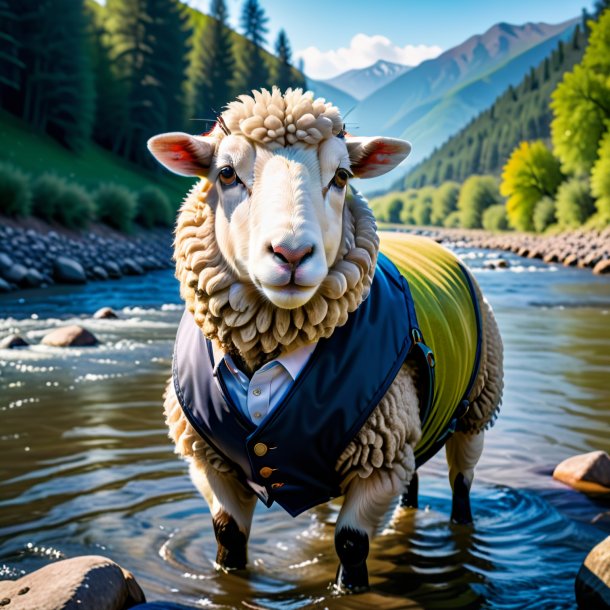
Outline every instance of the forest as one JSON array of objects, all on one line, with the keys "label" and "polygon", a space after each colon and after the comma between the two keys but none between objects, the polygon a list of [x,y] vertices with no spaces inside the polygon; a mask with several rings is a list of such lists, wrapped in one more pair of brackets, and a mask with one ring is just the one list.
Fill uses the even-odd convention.
[{"label": "forest", "polygon": [[[128,232],[135,222],[147,226],[172,224],[175,205],[169,205],[178,189],[174,179],[160,175],[145,145],[150,136],[165,131],[206,132],[212,127],[218,113],[237,93],[274,84],[283,88],[305,85],[302,73],[291,65],[291,45],[282,29],[274,43],[275,57],[265,51],[268,18],[257,0],[244,0],[240,16],[240,34],[227,27],[228,12],[225,0],[212,0],[209,15],[204,15],[176,0],[107,0],[104,6],[91,0],[0,0],[0,134],[17,144],[0,153],[0,214],[15,216],[33,215],[74,228],[84,227],[94,219]],[[53,148],[50,138],[60,146]]]},{"label": "forest", "polygon": [[532,69],[517,87],[511,87],[486,110],[412,171],[390,192],[374,199],[371,203],[378,219],[385,222],[436,226],[545,232],[582,227],[599,228],[610,224],[610,85],[607,76],[610,71],[610,9],[601,1],[590,18],[586,14],[568,46],[562,43],[538,66]]}]

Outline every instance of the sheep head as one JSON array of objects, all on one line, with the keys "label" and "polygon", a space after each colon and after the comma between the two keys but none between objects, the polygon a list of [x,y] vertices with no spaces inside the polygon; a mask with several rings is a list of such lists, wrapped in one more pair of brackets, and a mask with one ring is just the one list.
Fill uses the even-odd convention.
[{"label": "sheep head", "polygon": [[[363,270],[356,282],[333,279],[333,271],[351,250],[358,249],[354,234],[355,212],[349,205],[348,181],[352,177],[366,178],[382,175],[400,163],[409,153],[410,145],[405,141],[388,138],[357,138],[346,135],[338,108],[298,89],[281,93],[275,86],[272,91],[254,91],[252,96],[243,95],[227,106],[214,129],[205,137],[173,132],[156,136],[149,141],[149,150],[165,166],[177,174],[201,177],[193,192],[204,198],[208,216],[213,220],[214,245],[239,288],[228,288],[228,297],[238,310],[246,305],[237,301],[249,299],[283,312],[279,317],[293,316],[302,329],[301,311],[309,306],[310,311],[318,296],[333,292],[340,297],[346,294],[350,284],[362,283],[364,276],[372,276],[372,269]],[[254,328],[244,334],[248,340],[237,342],[240,352],[254,340]],[[211,296],[198,277],[195,292],[203,299]],[[286,346],[286,334],[275,332],[275,347],[280,343]],[[181,218],[192,209],[192,192],[182,210]],[[377,242],[369,255],[368,266],[374,268]],[[262,352],[269,353],[274,342],[268,341]],[[365,203],[368,224],[375,224]],[[195,282],[195,278],[179,277],[182,283]],[[266,325],[263,320],[257,327],[258,335]]]}]

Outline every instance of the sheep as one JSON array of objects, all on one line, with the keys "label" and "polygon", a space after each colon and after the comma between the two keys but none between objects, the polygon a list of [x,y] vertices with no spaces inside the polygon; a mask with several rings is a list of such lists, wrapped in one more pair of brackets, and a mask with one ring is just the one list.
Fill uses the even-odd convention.
[{"label": "sheep", "polygon": [[[459,404],[438,405],[437,397],[456,389],[457,383],[432,386],[433,367],[443,374],[443,338],[433,351],[410,318],[426,318],[426,309],[407,315],[404,308],[411,297],[380,299],[381,290],[405,291],[408,283],[425,295],[429,288],[412,275],[407,283],[380,252],[380,241],[372,212],[363,196],[348,184],[349,179],[379,176],[399,164],[410,152],[410,144],[398,139],[353,137],[345,132],[341,115],[336,106],[299,89],[282,92],[275,88],[241,96],[227,106],[210,133],[201,137],[180,133],[161,134],[150,139],[148,148],[160,163],[176,174],[199,178],[180,208],[175,235],[176,274],[186,309],[177,336],[173,375],[164,394],[165,419],[177,452],[190,463],[191,480],[209,504],[218,548],[215,563],[222,570],[246,568],[247,544],[257,497],[269,505],[275,500],[294,515],[333,496],[345,496],[335,529],[335,546],[340,562],[336,585],[341,591],[356,592],[368,589],[367,555],[370,541],[393,499],[403,493],[404,502],[416,506],[416,467],[445,444],[453,495],[452,520],[471,523],[469,492],[483,447],[484,430],[495,422],[502,395],[502,341],[491,309],[471,275],[452,254],[429,239],[412,237],[383,237],[383,250],[398,259],[406,247],[408,254],[401,264],[405,278],[412,260],[439,260],[438,270],[472,296],[469,305],[476,329],[453,348],[458,360],[467,361],[470,383],[460,388],[467,394]],[[310,354],[287,391],[257,426],[231,400],[222,363],[232,362],[234,376],[241,374],[246,383],[283,355],[304,354]],[[447,288],[439,282],[431,287],[442,311],[452,314],[452,297],[441,296]],[[377,307],[384,311],[374,321],[390,329],[381,339],[375,325],[355,321]],[[391,372],[384,358],[372,358],[375,349],[394,350]],[[344,345],[362,371],[353,376],[340,346]],[[366,400],[355,389],[370,393],[374,375],[387,378]],[[418,448],[435,425],[438,429],[428,440],[427,455],[417,457]],[[328,372],[342,362],[348,383]],[[301,434],[315,449],[298,447]],[[276,426],[277,436],[270,441],[263,434]],[[289,483],[307,475],[309,483]],[[357,406],[359,417],[345,415]],[[460,337],[457,326],[446,332]],[[330,405],[319,404],[319,392]],[[429,417],[421,411],[433,404]],[[335,438],[349,429],[349,438]],[[322,380],[314,389],[309,379]],[[335,395],[348,396],[340,405]],[[334,348],[330,358],[317,362]],[[354,338],[366,348],[354,347]]]}]

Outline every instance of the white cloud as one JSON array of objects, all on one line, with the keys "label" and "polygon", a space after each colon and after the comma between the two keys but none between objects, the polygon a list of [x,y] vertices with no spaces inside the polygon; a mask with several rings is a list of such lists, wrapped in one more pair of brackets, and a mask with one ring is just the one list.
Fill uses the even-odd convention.
[{"label": "white cloud", "polygon": [[296,53],[296,58],[303,58],[306,74],[313,78],[320,79],[327,79],[350,69],[367,67],[380,59],[411,66],[415,66],[427,59],[437,57],[443,50],[438,46],[416,45],[407,45],[401,47],[391,42],[387,37],[380,35],[370,36],[359,32],[351,39],[349,48],[342,48],[326,51],[321,51],[316,47],[312,46]]}]

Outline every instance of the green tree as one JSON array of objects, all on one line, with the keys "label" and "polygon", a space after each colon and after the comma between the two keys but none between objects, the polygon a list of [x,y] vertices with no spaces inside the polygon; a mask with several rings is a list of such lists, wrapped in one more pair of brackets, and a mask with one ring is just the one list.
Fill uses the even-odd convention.
[{"label": "green tree", "polygon": [[262,47],[266,43],[267,25],[268,19],[265,15],[264,11],[257,0],[245,0],[242,11],[240,22],[245,39],[240,46],[240,60],[241,68],[239,78],[240,89],[247,92],[269,86],[270,75]]},{"label": "green tree", "polygon": [[494,204],[483,211],[482,218],[482,225],[484,229],[491,231],[505,231],[509,229],[508,220],[506,214],[506,208],[504,204]]},{"label": "green tree", "polygon": [[431,224],[432,203],[436,190],[434,187],[428,186],[429,187],[424,187],[419,190],[417,195],[417,199],[413,207],[412,214],[415,224],[419,226],[427,226]]},{"label": "green tree", "polygon": [[446,218],[449,214],[457,209],[457,202],[460,189],[460,185],[456,182],[445,182],[435,191],[432,202],[430,221],[433,225],[442,226]]},{"label": "green tree", "polygon": [[491,176],[485,176],[475,175],[469,177],[463,184],[460,190],[456,209],[460,212],[461,224],[464,228],[482,228],[482,215],[485,210],[492,205],[500,203],[501,199],[496,179]]},{"label": "green tree", "polygon": [[591,31],[589,42],[580,65],[576,65],[572,71],[565,74],[562,81],[553,93],[551,106],[554,116],[551,126],[553,146],[565,172],[583,174],[589,172],[596,160],[600,141],[610,120],[610,80],[607,76],[610,72],[610,9],[601,15],[598,23],[590,22]]},{"label": "green tree", "polygon": [[590,191],[588,181],[574,177],[561,184],[557,192],[556,205],[556,215],[559,226],[564,229],[572,229],[580,227],[595,211],[595,206]]},{"label": "green tree", "polygon": [[282,92],[290,87],[296,88],[304,85],[303,80],[294,69],[291,64],[292,55],[290,45],[285,31],[281,29],[278,35],[275,45],[275,52],[278,59],[277,65],[274,76],[274,84],[278,86]]},{"label": "green tree", "polygon": [[[95,94],[87,50],[86,19],[82,0],[23,0],[23,2],[9,2],[10,12],[2,33],[3,45],[8,45],[8,58],[2,56],[3,64],[8,61],[10,68],[7,75],[12,82],[10,95],[4,86],[3,101],[13,112],[17,112],[37,130],[48,133],[70,148],[80,150],[90,136],[93,122]],[[17,36],[18,45],[10,44],[10,38]]]},{"label": "green tree", "polygon": [[545,196],[553,197],[563,178],[558,161],[542,141],[523,142],[513,152],[503,170],[501,188],[501,194],[507,198],[507,213],[510,225],[518,230],[527,231],[534,230],[533,215],[535,204]]},{"label": "green tree", "polygon": [[535,206],[533,214],[533,224],[536,232],[541,233],[556,222],[556,205],[552,198],[548,197],[543,197]]},{"label": "green tree", "polygon": [[192,59],[189,71],[189,112],[192,118],[214,118],[214,112],[219,112],[233,97],[233,89],[232,82],[235,70],[235,60],[231,38],[231,31],[227,25],[228,13],[225,0],[213,0],[210,9],[210,18],[205,27],[198,31],[194,41]]},{"label": "green tree", "polygon": [[591,174],[591,190],[596,199],[596,207],[602,223],[610,223],[610,129],[608,129],[603,138],[600,147],[598,157]]},{"label": "green tree", "polygon": [[399,197],[394,197],[389,203],[387,207],[387,221],[391,223],[400,223],[400,214],[402,210],[403,206],[403,202]]},{"label": "green tree", "polygon": [[21,85],[22,71],[25,65],[20,58],[21,51],[20,34],[20,23],[18,10],[14,3],[7,0],[0,0],[0,104],[7,107],[7,98],[15,97],[15,92],[19,91]]}]

